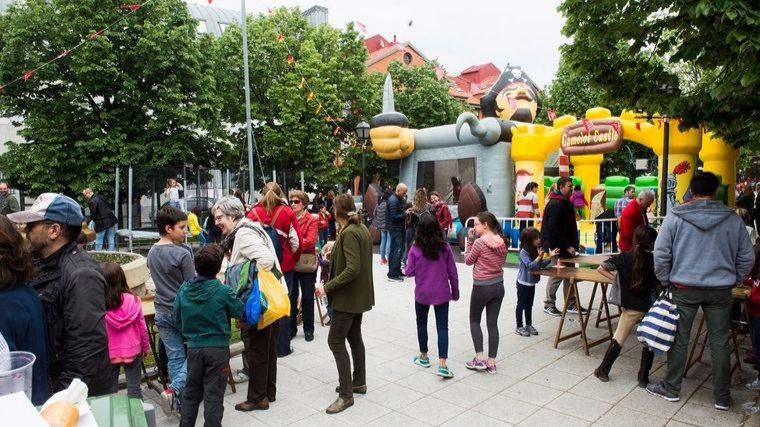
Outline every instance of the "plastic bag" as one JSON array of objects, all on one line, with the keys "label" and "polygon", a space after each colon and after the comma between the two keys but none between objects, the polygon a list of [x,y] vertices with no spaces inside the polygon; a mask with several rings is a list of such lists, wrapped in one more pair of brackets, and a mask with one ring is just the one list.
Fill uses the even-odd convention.
[{"label": "plastic bag", "polygon": [[288,293],[276,275],[271,271],[259,270],[257,277],[258,287],[260,292],[261,312],[257,327],[260,330],[268,326],[283,317],[289,316],[291,308]]}]

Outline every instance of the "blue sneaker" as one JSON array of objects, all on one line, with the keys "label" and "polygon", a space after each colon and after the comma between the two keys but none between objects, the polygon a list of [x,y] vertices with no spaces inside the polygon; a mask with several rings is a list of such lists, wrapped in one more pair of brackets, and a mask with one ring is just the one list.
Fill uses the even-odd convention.
[{"label": "blue sneaker", "polygon": [[439,366],[437,373],[438,376],[445,378],[453,378],[453,372],[450,371],[448,367],[443,367]]},{"label": "blue sneaker", "polygon": [[425,368],[429,368],[431,365],[429,359],[430,358],[423,358],[420,356],[415,356],[413,359],[414,364]]},{"label": "blue sneaker", "polygon": [[660,397],[668,401],[673,402],[677,402],[681,399],[679,396],[672,393],[668,392],[663,382],[656,383],[651,383],[646,387],[646,391],[650,394]]}]

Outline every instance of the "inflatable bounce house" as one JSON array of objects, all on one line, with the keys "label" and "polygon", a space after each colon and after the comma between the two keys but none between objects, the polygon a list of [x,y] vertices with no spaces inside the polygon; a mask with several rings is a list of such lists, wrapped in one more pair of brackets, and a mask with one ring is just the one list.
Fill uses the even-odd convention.
[{"label": "inflatable bounce house", "polygon": [[[400,160],[400,180],[408,185],[412,193],[415,188],[422,187],[444,194],[449,204],[457,204],[461,223],[481,210],[488,209],[499,217],[513,217],[515,207],[515,190],[522,191],[531,180],[540,183],[538,198],[542,210],[546,192],[553,179],[544,180],[544,168],[548,157],[558,150],[569,157],[576,183],[582,186],[586,200],[593,201],[592,196],[605,199],[602,206],[611,207],[627,185],[634,184],[638,189],[657,187],[657,177],[639,177],[631,184],[626,177],[608,177],[603,186],[600,180],[600,168],[604,154],[618,150],[624,139],[650,148],[658,156],[659,175],[667,168],[668,205],[683,203],[691,177],[696,169],[697,155],[702,161],[704,170],[712,172],[721,177],[724,187],[733,188],[736,180],[735,164],[739,152],[722,140],[699,129],[679,129],[679,121],[657,118],[650,122],[631,111],[622,111],[619,117],[612,116],[610,110],[598,107],[587,110],[582,121],[568,114],[554,119],[551,127],[533,123],[541,107],[537,85],[518,67],[507,67],[487,94],[481,98],[482,119],[469,112],[462,113],[454,124],[422,129],[410,129],[407,117],[394,109],[391,75],[386,76],[383,98],[383,112],[372,118],[370,135],[373,149],[381,159]],[[668,164],[663,166],[663,126],[669,126],[669,149]],[[727,191],[724,200],[733,206],[733,191]]]}]

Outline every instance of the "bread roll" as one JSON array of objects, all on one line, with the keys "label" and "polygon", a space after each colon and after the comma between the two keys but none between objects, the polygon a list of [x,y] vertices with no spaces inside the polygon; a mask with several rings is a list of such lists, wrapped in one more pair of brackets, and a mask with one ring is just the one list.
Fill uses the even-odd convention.
[{"label": "bread roll", "polygon": [[51,404],[40,413],[50,427],[76,427],[79,419],[79,413],[76,407],[72,403],[65,401],[58,401]]}]

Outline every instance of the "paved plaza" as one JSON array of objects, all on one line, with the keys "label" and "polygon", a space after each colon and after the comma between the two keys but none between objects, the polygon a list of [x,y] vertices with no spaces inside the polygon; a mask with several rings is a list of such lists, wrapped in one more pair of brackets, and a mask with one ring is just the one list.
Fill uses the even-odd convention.
[{"label": "paved plaza", "polygon": [[[446,380],[436,376],[434,368],[421,368],[411,362],[418,350],[413,299],[414,279],[408,279],[403,283],[390,283],[384,278],[388,267],[380,266],[376,254],[374,260],[376,307],[364,316],[363,331],[367,354],[367,395],[355,397],[355,406],[338,415],[325,415],[324,410],[336,397],[337,373],[332,355],[326,342],[328,328],[317,325],[314,342],[305,343],[301,329],[293,342],[294,354],[278,361],[278,397],[268,411],[244,413],[234,410],[234,404],[245,400],[247,383],[240,384],[235,395],[227,387],[223,425],[228,426],[268,425],[323,426],[366,425],[413,427],[427,425],[465,426],[518,425],[541,426],[555,425],[654,426],[760,426],[760,415],[746,415],[741,404],[759,398],[745,389],[744,385],[756,372],[746,364],[734,375],[732,391],[734,406],[731,411],[721,412],[713,408],[708,348],[703,364],[698,364],[684,380],[680,403],[672,403],[650,395],[635,385],[641,347],[633,336],[624,344],[623,353],[613,367],[608,384],[598,381],[592,373],[606,351],[606,344],[593,348],[590,356],[584,355],[579,338],[565,341],[555,350],[552,344],[558,320],[542,312],[545,278],[538,285],[533,313],[539,336],[526,338],[515,335],[516,268],[505,268],[506,294],[499,320],[501,338],[497,360],[498,375],[465,370],[464,361],[474,357],[468,322],[469,297],[472,285],[472,268],[458,263],[462,299],[451,304],[449,364],[456,377]],[[158,405],[158,394],[146,390],[146,396],[156,404],[157,425],[176,426],[179,419],[165,417]],[[437,361],[435,322],[432,312],[429,322],[431,362]],[[664,372],[664,358],[656,357],[651,378],[660,378]],[[590,295],[590,284],[581,284],[584,305]],[[600,337],[603,332],[590,325],[590,338]],[[242,362],[239,355],[231,361],[233,369],[241,368]],[[201,408],[197,425],[203,425]],[[569,322],[570,328],[577,328],[577,322]]]}]

